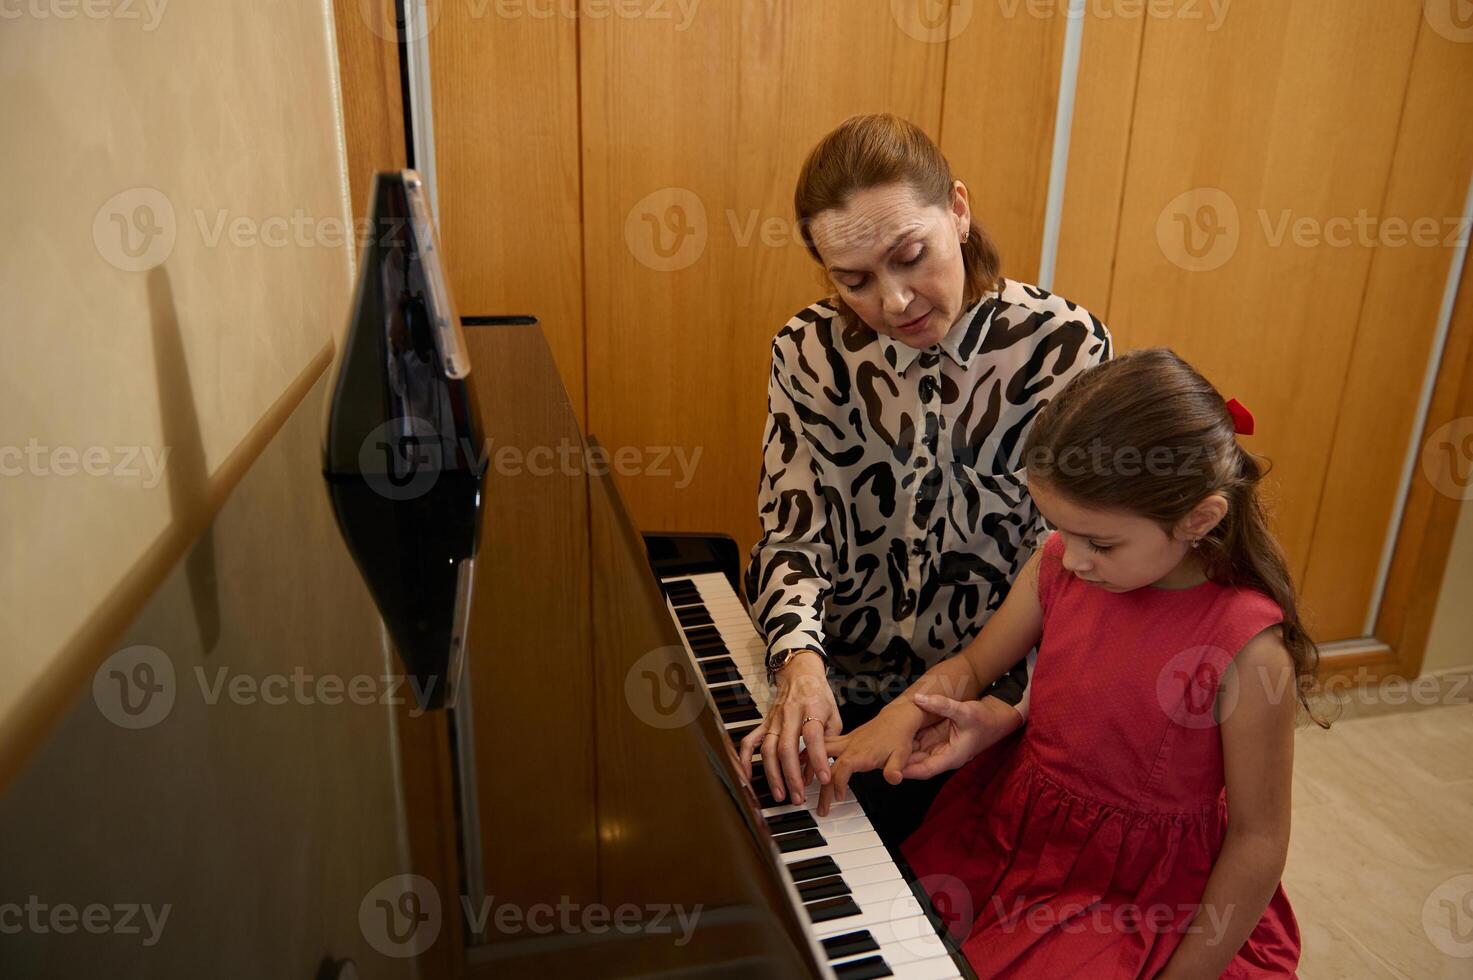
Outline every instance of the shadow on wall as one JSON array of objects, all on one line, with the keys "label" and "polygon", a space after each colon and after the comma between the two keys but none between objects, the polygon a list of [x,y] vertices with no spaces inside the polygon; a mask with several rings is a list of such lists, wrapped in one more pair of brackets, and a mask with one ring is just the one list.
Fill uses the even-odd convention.
[{"label": "shadow on wall", "polygon": [[[171,282],[166,266],[160,265],[151,270],[146,278],[163,446],[169,447],[169,464],[166,468],[172,521],[178,524],[192,524],[207,506],[209,475],[196,402]],[[221,625],[213,526],[207,527],[183,561],[203,655],[208,656],[218,645]]]}]

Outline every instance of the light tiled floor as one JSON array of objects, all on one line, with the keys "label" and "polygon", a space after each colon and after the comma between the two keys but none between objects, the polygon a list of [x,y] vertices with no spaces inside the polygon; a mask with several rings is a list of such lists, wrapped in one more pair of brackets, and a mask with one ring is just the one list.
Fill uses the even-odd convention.
[{"label": "light tiled floor", "polygon": [[1285,886],[1304,936],[1300,976],[1306,980],[1393,978],[1400,980],[1473,979],[1473,704],[1462,704],[1341,718],[1328,732],[1312,727],[1299,731],[1296,748],[1294,822]]}]

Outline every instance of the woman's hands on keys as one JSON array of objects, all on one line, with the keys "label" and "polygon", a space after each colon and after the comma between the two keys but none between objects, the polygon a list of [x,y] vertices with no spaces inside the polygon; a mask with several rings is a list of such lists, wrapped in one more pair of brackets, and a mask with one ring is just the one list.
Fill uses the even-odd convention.
[{"label": "woman's hands on keys", "polygon": [[1022,724],[1022,716],[1016,709],[997,698],[990,696],[977,700],[959,701],[937,694],[916,694],[913,699],[922,709],[941,720],[919,732],[915,741],[915,752],[901,770],[905,779],[928,779],[946,771],[958,768],[995,743],[1013,732]]},{"label": "woman's hands on keys", "polygon": [[[740,764],[748,779],[752,779],[752,756],[760,750],[768,785],[776,801],[802,804],[805,800],[804,788],[812,772],[816,772],[820,783],[826,788],[831,778],[827,741],[841,734],[842,722],[834,694],[829,685],[824,660],[814,651],[804,651],[793,656],[777,674],[777,691],[773,707],[759,725],[741,740]],[[804,739],[806,751],[800,763],[798,743],[800,733]]]}]

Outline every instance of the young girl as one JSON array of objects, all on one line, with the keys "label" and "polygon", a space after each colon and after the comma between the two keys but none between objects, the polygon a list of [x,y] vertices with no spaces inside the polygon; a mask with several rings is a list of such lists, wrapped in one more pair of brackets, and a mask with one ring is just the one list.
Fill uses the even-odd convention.
[{"label": "young girl", "polygon": [[[1128,354],[1080,374],[1038,415],[1024,447],[1031,495],[1055,532],[1025,566],[1004,604],[963,654],[935,667],[869,724],[830,744],[839,798],[851,773],[884,766],[888,779],[921,778],[968,763],[946,786],[903,851],[980,977],[1190,978],[1294,976],[1300,945],[1297,925],[1279,882],[1288,847],[1294,720],[1318,656],[1300,621],[1284,557],[1267,529],[1258,497],[1259,465],[1236,441],[1252,420],[1172,352],[1157,348]],[[986,752],[991,736],[974,711],[976,693],[1036,645],[1029,718],[1023,732]]]}]

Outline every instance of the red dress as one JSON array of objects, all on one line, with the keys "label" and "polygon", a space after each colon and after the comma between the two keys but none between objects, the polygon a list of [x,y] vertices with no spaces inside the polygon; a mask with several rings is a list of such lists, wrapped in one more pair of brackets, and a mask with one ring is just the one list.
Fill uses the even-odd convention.
[{"label": "red dress", "polygon": [[[1283,619],[1279,606],[1260,592],[1207,582],[1186,590],[1141,589],[1115,594],[1083,582],[1061,567],[1062,540],[1054,534],[1044,548],[1038,585],[1044,626],[1032,681],[1029,720],[1020,734],[969,762],[946,785],[903,851],[981,977],[1074,978],[1153,977],[1163,968],[1192,920],[1225,835],[1227,814],[1222,750],[1213,707],[1222,673],[1249,639]],[[1280,885],[1255,929],[1223,977],[1294,977],[1301,947],[1297,924]]]}]

